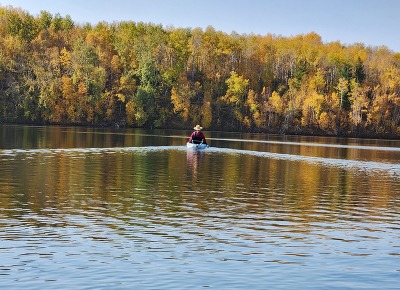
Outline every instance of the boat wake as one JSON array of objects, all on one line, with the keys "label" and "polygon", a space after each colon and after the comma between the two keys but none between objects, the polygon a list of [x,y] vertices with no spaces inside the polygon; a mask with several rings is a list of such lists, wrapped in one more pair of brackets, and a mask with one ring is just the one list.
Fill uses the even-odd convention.
[{"label": "boat wake", "polygon": [[341,144],[319,143],[304,142],[284,141],[262,140],[252,140],[240,139],[218,138],[207,138],[213,140],[217,140],[227,142],[238,142],[253,143],[272,144],[277,145],[298,146],[317,147],[330,148],[349,149],[366,150],[381,151],[385,151],[400,152],[400,147],[379,146],[363,145],[355,145]]},{"label": "boat wake", "polygon": [[[236,149],[224,148],[210,147],[205,150],[208,154],[221,154],[244,155],[252,156],[277,160],[284,160],[296,162],[305,162],[313,164],[318,164],[324,166],[342,168],[352,170],[356,170],[368,172],[383,172],[400,178],[400,164],[396,163],[390,163],[370,161],[352,160],[336,158],[318,157],[290,154],[275,153]],[[89,154],[108,154],[125,153],[148,154],[153,152],[174,151],[188,151],[187,146],[149,146],[145,147],[122,147],[100,148],[81,148],[35,149],[10,149],[0,150],[0,160],[17,158],[19,156],[29,157],[31,158],[37,155],[44,155],[47,157],[53,157],[58,155],[85,156]]]},{"label": "boat wake", "polygon": [[288,154],[265,152],[246,150],[242,150],[222,148],[213,148],[211,147],[206,151],[211,152],[218,152],[230,154],[241,154],[255,156],[263,158],[267,158],[271,159],[292,161],[297,162],[305,162],[313,164],[319,164],[324,166],[344,168],[345,169],[354,169],[363,171],[368,172],[375,171],[383,171],[394,176],[400,177],[400,164],[396,163],[389,163],[369,161],[352,160],[335,158],[319,157],[308,156],[300,155]]}]

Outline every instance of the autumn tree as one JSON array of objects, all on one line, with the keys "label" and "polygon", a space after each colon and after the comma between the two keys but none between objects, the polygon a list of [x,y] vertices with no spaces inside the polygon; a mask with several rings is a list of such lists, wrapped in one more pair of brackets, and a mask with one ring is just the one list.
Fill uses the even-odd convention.
[{"label": "autumn tree", "polygon": [[[221,109],[223,110],[222,114],[227,118],[232,121],[232,127],[238,126],[241,127],[243,123],[243,115],[247,92],[249,84],[249,80],[242,77],[244,76],[240,76],[234,71],[232,71],[229,78],[226,81],[227,86],[227,90],[225,95],[221,97],[222,104]],[[233,121],[237,120],[234,124],[233,122]]]},{"label": "autumn tree", "polygon": [[0,120],[6,122],[19,122],[108,125],[113,124],[150,128],[172,126],[182,128],[198,123],[210,129],[261,131],[291,134],[319,134],[357,136],[400,137],[400,56],[386,47],[368,47],[361,43],[345,45],[338,41],[325,43],[316,32],[288,37],[272,35],[250,35],[218,31],[211,26],[204,29],[174,28],[148,23],[125,21],[115,23],[77,24],[68,16],[41,11],[39,15],[33,16],[23,10],[10,7],[0,7]]}]

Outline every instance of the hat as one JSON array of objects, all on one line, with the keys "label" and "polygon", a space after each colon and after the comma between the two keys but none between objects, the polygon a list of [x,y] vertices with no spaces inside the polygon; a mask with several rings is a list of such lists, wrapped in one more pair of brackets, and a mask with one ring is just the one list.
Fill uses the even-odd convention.
[{"label": "hat", "polygon": [[194,128],[194,130],[199,131],[203,129],[203,127],[201,127],[201,126],[197,124]]}]

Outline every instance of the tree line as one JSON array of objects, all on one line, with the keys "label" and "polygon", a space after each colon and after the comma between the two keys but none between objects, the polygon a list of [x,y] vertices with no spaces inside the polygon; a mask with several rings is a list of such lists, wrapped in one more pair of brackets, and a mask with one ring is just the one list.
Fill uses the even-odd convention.
[{"label": "tree line", "polygon": [[74,23],[69,15],[65,17],[45,11],[36,16],[14,7],[0,7],[0,100],[0,122],[12,122],[54,124],[111,125],[153,128],[190,128],[197,123],[208,129],[234,131],[352,136],[400,137],[400,55],[384,47],[368,47],[361,43],[346,45],[336,42],[324,43],[319,35],[315,33],[286,37],[271,34],[263,35],[224,33],[210,26],[205,29],[164,27],[156,24],[127,21],[110,23],[102,22],[95,25]]}]

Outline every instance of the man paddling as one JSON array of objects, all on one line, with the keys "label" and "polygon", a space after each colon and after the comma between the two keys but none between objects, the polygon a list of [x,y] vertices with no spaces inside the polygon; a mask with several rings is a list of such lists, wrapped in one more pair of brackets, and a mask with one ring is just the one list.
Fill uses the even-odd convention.
[{"label": "man paddling", "polygon": [[200,125],[196,125],[194,128],[195,131],[192,133],[188,141],[189,143],[200,144],[200,143],[207,144],[206,139],[204,135],[201,131],[203,129]]}]

